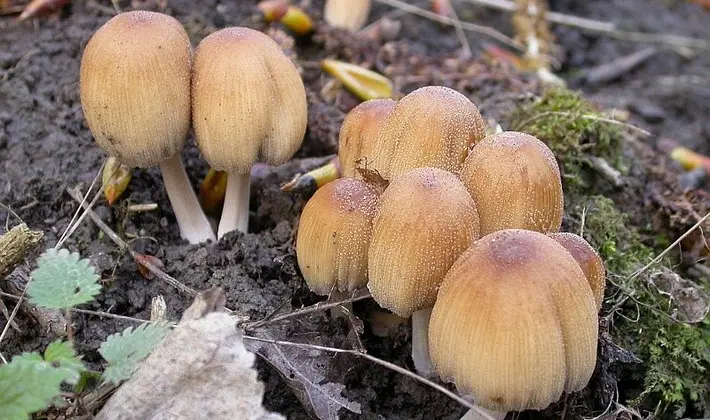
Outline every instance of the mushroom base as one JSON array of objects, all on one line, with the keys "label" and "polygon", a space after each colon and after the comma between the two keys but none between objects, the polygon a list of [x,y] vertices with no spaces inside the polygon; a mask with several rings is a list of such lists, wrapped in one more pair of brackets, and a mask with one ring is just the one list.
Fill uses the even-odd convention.
[{"label": "mushroom base", "polygon": [[412,358],[416,370],[419,375],[429,378],[433,376],[434,370],[430,357],[428,336],[429,330],[429,324],[432,312],[432,308],[415,311],[411,316],[412,322]]},{"label": "mushroom base", "polygon": [[504,420],[507,415],[507,412],[501,411],[494,411],[483,408],[479,406],[475,406],[475,407],[469,410],[460,420]]},{"label": "mushroom base", "polygon": [[224,204],[218,230],[218,238],[220,239],[226,234],[232,231],[237,230],[247,234],[248,229],[249,215],[250,185],[250,172],[245,173],[231,172],[228,175]]}]

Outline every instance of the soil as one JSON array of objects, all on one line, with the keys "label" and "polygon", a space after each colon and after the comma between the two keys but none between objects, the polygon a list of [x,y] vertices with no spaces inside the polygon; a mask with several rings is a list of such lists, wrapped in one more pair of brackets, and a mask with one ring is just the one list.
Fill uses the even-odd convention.
[{"label": "soil", "polygon": [[[21,24],[9,17],[0,17],[0,203],[10,208],[33,229],[46,233],[42,250],[55,244],[78,208],[65,189],[79,185],[87,189],[106,156],[93,141],[80,108],[77,74],[83,48],[94,31],[111,16],[109,1],[97,3],[76,1],[57,14]],[[110,208],[101,198],[94,208],[98,215],[138,252],[155,256],[165,263],[165,272],[198,291],[217,285],[227,291],[227,306],[254,320],[306,306],[321,300],[307,289],[296,264],[293,240],[300,212],[311,191],[287,194],[278,187],[305,168],[299,160],[278,168],[261,167],[253,177],[249,234],[231,233],[216,244],[188,245],[181,238],[157,168],[136,170],[122,201]],[[296,159],[325,156],[336,152],[337,133],[344,114],[358,102],[350,94],[341,92],[327,102],[321,93],[329,78],[309,64],[327,56],[371,65],[394,79],[400,93],[428,84],[445,84],[459,89],[481,106],[484,117],[495,118],[494,98],[537,88],[535,81],[479,60],[458,61],[459,42],[451,29],[412,15],[401,16],[402,30],[395,42],[370,39],[363,41],[320,25],[312,39],[296,39],[291,52],[301,63],[309,100],[309,131]],[[653,58],[611,83],[582,87],[590,98],[605,106],[631,110],[631,122],[706,153],[710,152],[710,125],[706,117],[710,108],[710,56],[699,54],[692,57],[661,48]],[[344,355],[328,362],[328,380],[345,384],[343,396],[361,405],[362,415],[341,411],[342,418],[385,419],[458,419],[466,411],[454,401],[422,384],[364,360]],[[148,280],[139,273],[134,262],[87,219],[64,245],[90,259],[101,275],[104,288],[97,300],[83,308],[145,319],[149,318],[152,297],[164,297],[170,319],[177,320],[192,299],[158,280]],[[628,29],[664,32],[710,39],[710,14],[687,1],[627,0],[577,2],[562,0],[550,2],[553,10],[621,24]],[[194,44],[217,28],[239,24],[265,30],[253,1],[230,2],[170,0],[166,11],[184,23]],[[618,41],[564,27],[554,27],[562,52],[561,74],[575,85],[579,71],[646,47],[642,44]],[[276,331],[288,335],[280,338],[341,347],[353,347],[348,335],[351,325],[341,318],[331,319],[326,312],[291,321]],[[97,346],[109,335],[131,326],[130,322],[85,315],[74,316],[77,348],[91,368],[102,368]],[[258,364],[261,379],[266,383],[265,406],[292,419],[309,419],[309,413],[276,370],[261,359]],[[360,340],[370,354],[411,369],[410,338],[404,325],[379,338],[367,323]],[[39,330],[30,317],[19,315],[20,332],[10,329],[1,346],[5,356],[43,349],[55,336]],[[598,414],[606,407],[594,389],[609,388],[603,377],[608,367],[600,368],[589,389],[576,399],[582,406],[566,412],[588,415]],[[511,34],[508,15],[463,4],[460,17],[493,26]],[[193,185],[198,185],[208,169],[191,137],[181,155]],[[158,210],[138,213],[126,211],[128,204],[158,203]],[[559,403],[542,413],[528,416],[557,418],[566,407]],[[38,251],[34,252],[10,278],[30,271]],[[476,57],[487,39],[469,35]],[[355,303],[356,315],[373,310],[372,301]],[[371,22],[392,10],[386,6],[374,5]],[[18,221],[0,207],[0,219],[12,226]],[[313,15],[317,18],[323,2],[314,2]],[[615,351],[611,344],[602,351]]]}]

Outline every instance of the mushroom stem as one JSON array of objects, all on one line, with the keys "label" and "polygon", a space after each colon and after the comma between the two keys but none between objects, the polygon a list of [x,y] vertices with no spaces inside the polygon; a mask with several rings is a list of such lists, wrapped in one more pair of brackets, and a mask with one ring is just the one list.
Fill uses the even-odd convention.
[{"label": "mushroom stem", "polygon": [[430,356],[428,340],[429,323],[433,308],[429,308],[414,312],[411,317],[412,321],[412,357],[416,371],[420,375],[428,378],[433,375],[433,367]]},{"label": "mushroom stem", "polygon": [[504,420],[508,412],[502,411],[494,411],[483,408],[475,404],[473,409],[472,407],[460,420]]},{"label": "mushroom stem", "polygon": [[228,176],[226,190],[224,205],[218,229],[218,238],[220,239],[229,232],[236,230],[247,233],[248,229],[249,215],[250,183],[250,172],[245,173],[230,172]]},{"label": "mushroom stem", "polygon": [[187,175],[180,156],[177,152],[174,156],[160,163],[160,167],[165,187],[179,226],[181,237],[187,240],[192,244],[196,244],[210,240],[215,241],[215,235],[209,222],[201,207]]},{"label": "mushroom stem", "polygon": [[[341,310],[341,306],[345,308],[348,311],[352,313],[352,302],[348,302],[350,303],[345,303],[339,306],[334,307],[330,309],[330,313],[332,318],[336,318],[340,317],[347,318],[346,314]],[[342,291],[335,287],[331,292],[328,300],[331,302],[335,302],[344,300],[350,297],[350,293]]]}]

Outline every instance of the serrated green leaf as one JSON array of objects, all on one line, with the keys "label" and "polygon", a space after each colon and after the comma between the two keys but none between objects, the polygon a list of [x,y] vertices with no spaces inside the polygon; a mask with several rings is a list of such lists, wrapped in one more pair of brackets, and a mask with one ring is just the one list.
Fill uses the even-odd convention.
[{"label": "serrated green leaf", "polygon": [[76,353],[71,343],[60,341],[55,341],[50,344],[45,351],[44,356],[45,361],[51,364],[57,368],[65,370],[70,377],[65,381],[75,386],[83,373],[86,369],[79,357]]},{"label": "serrated green leaf", "polygon": [[99,352],[109,363],[102,376],[105,381],[117,384],[128,379],[138,367],[140,362],[151,353],[154,348],[170,333],[171,324],[167,322],[156,322],[154,323],[144,323],[136,328],[128,327],[123,332],[111,335],[99,348]]},{"label": "serrated green leaf", "polygon": [[36,353],[26,353],[14,358],[11,363],[0,366],[0,418],[4,420],[23,420],[28,419],[31,413],[44,409],[56,398],[61,394],[60,385],[70,377],[67,370],[54,368],[51,364],[41,359],[40,355]]},{"label": "serrated green leaf", "polygon": [[27,293],[30,297],[30,302],[39,306],[52,309],[67,309],[92,300],[100,291],[99,277],[86,259],[81,259],[77,253],[70,253],[65,249],[49,249],[38,258],[38,268],[32,272],[32,280],[29,284]]}]

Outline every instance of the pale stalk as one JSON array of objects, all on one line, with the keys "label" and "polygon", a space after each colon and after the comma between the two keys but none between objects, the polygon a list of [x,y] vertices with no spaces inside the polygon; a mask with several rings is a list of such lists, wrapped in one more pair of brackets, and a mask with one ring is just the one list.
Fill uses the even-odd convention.
[{"label": "pale stalk", "polygon": [[227,181],[224,204],[218,230],[218,238],[221,239],[225,234],[237,230],[247,234],[248,229],[249,215],[250,183],[250,172],[244,173],[230,172]]},{"label": "pale stalk", "polygon": [[428,341],[429,324],[433,308],[429,308],[414,312],[411,317],[412,323],[412,357],[416,371],[420,375],[429,378],[433,376],[433,367],[430,356]]},{"label": "pale stalk", "polygon": [[[330,310],[331,317],[335,318],[340,317],[347,318],[346,314],[341,310],[340,306],[344,307],[348,311],[352,314],[352,301],[332,308]],[[345,300],[350,297],[350,293],[341,291],[336,286],[332,290],[328,300],[331,302],[336,302]]]},{"label": "pale stalk", "polygon": [[494,411],[486,409],[476,405],[475,407],[470,409],[460,420],[504,420],[508,412],[502,411]]},{"label": "pale stalk", "polygon": [[209,221],[204,213],[188,178],[179,153],[176,153],[174,156],[160,163],[160,167],[165,187],[179,226],[181,237],[187,240],[192,244],[196,244],[210,240],[215,241],[215,236]]}]

